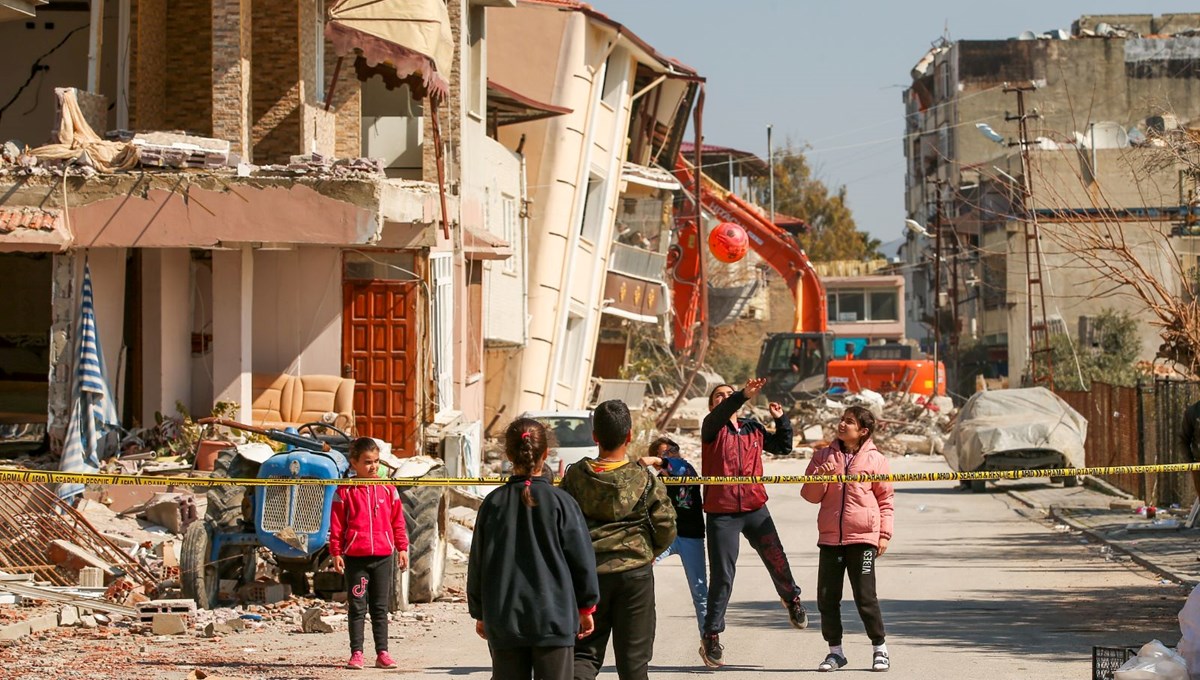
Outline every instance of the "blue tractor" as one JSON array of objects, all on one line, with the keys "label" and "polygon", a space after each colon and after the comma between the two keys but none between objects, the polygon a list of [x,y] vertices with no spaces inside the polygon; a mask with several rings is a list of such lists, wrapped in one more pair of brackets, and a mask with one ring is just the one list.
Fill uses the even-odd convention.
[{"label": "blue tractor", "polygon": [[[261,429],[222,419],[207,419],[203,422],[259,433],[285,445],[285,450],[263,457],[241,454],[235,446],[220,452],[212,476],[236,479],[330,479],[330,485],[215,486],[208,489],[206,517],[189,525],[183,539],[180,564],[182,591],[202,608],[211,609],[239,587],[255,581],[259,549],[268,549],[294,594],[305,594],[311,591],[323,596],[342,590],[342,576],[329,570],[328,539],[331,507],[338,479],[345,478],[349,468],[347,454],[351,440],[346,433],[321,423],[307,424],[295,431]],[[405,609],[409,601],[429,601],[440,595],[442,569],[445,561],[445,526],[437,511],[448,512],[441,487],[401,487],[410,538],[410,563],[435,566],[439,573],[408,573],[396,568],[391,610]]]}]

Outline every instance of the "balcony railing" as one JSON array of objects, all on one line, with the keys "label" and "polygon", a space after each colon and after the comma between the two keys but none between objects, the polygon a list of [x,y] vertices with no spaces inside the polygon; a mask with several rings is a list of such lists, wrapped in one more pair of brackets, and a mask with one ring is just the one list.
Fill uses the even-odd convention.
[{"label": "balcony railing", "polygon": [[613,243],[610,252],[610,257],[608,267],[609,271],[626,275],[653,282],[663,282],[666,266],[666,259],[665,255],[622,243]]}]

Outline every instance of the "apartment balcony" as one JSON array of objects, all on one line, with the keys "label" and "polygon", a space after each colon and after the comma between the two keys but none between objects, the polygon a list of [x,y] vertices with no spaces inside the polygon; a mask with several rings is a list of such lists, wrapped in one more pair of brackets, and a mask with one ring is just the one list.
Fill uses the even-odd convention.
[{"label": "apartment balcony", "polygon": [[667,287],[664,278],[666,270],[666,259],[665,255],[622,243],[613,243],[611,247],[604,292],[604,313],[635,321],[647,323],[658,323],[658,316],[667,312],[669,304]]}]

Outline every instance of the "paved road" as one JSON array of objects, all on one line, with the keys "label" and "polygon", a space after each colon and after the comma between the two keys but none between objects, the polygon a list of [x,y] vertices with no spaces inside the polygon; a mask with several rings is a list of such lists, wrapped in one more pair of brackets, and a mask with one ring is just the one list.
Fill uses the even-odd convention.
[{"label": "paved road", "polygon": [[[1092,645],[1136,645],[1157,637],[1172,645],[1178,640],[1177,614],[1186,596],[1182,587],[1166,584],[1126,559],[1114,561],[1078,534],[1061,530],[999,489],[983,494],[965,493],[948,484],[905,484],[898,489],[896,533],[889,552],[879,562],[879,588],[893,662],[892,678],[1089,679]],[[354,672],[343,669],[347,643],[344,623],[337,623],[333,635],[301,635],[281,623],[211,641],[193,636],[156,638],[65,629],[55,636],[28,638],[11,647],[0,646],[0,677],[183,680],[196,666],[223,677],[322,680],[393,675],[379,671]],[[775,487],[770,504],[812,614],[813,626],[805,631],[792,630],[756,555],[744,545],[724,640],[728,667],[706,672],[697,655],[698,637],[681,567],[674,559],[657,570],[658,635],[651,677],[668,680],[699,672],[727,679],[771,678],[813,671],[826,652],[813,599],[816,574],[815,507],[801,500],[797,487]],[[405,677],[489,679],[491,675],[486,644],[475,636],[464,603],[440,602],[418,607],[421,621],[412,616],[392,624],[392,650]],[[849,667],[838,672],[855,677],[867,671],[871,649],[849,599],[843,605]],[[945,470],[940,459],[914,458],[892,461],[896,472]],[[801,474],[806,460],[769,463],[768,474]]]},{"label": "paved road", "polygon": [[[906,484],[897,491],[896,536],[887,555],[879,561],[879,591],[888,628],[894,678],[1089,678],[1091,645],[1139,644],[1157,636],[1173,645],[1179,637],[1175,617],[1185,598],[1185,592],[1130,564],[1107,561],[1098,548],[1086,545],[1078,534],[1059,532],[999,490],[981,494],[964,493],[947,484]],[[815,507],[802,500],[796,487],[773,489],[770,505],[810,609],[813,625],[807,631],[792,630],[756,555],[744,543],[724,640],[728,667],[713,673],[732,680],[812,671],[826,653],[815,608],[816,550]],[[677,559],[662,564],[657,574],[658,635],[651,677],[678,678],[701,670],[693,614]],[[458,650],[453,662],[432,663],[428,676],[488,678],[486,649],[464,626],[454,635],[441,634],[438,647]],[[839,672],[856,674],[869,668],[870,647],[850,600],[843,605],[849,666]],[[941,459],[893,459],[894,472],[944,471]],[[768,474],[801,474],[806,461],[781,461],[768,465]],[[411,651],[432,652],[420,639]]]}]

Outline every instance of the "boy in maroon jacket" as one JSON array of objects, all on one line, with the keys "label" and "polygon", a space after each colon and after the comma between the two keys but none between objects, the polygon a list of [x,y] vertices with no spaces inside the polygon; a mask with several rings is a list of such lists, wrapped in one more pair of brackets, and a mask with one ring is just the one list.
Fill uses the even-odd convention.
[{"label": "boy in maroon jacket", "polygon": [[[334,571],[345,574],[347,593],[351,657],[346,666],[352,669],[363,669],[363,643],[365,619],[369,608],[376,655],[376,668],[394,668],[396,664],[388,652],[388,608],[393,582],[393,565],[406,570],[408,565],[408,542],[401,499],[396,487],[387,485],[341,486],[337,489],[332,505],[329,539],[328,543]],[[379,465],[379,448],[371,438],[361,436],[352,443],[349,454],[351,467],[359,479],[376,479]]]},{"label": "boy in maroon jacket", "polygon": [[[807,627],[807,614],[800,600],[801,589],[796,583],[772,518],[766,506],[767,496],[764,484],[706,485],[704,497],[710,573],[706,617],[700,654],[707,667],[715,668],[723,665],[723,647],[718,640],[725,627],[725,615],[732,589],[739,548],[739,534],[744,535],[763,561],[793,626],[799,630]],[[762,451],[786,456],[792,450],[792,428],[780,404],[771,402],[768,409],[775,420],[775,430],[772,434],[754,419],[738,419],[737,414],[743,405],[759,394],[766,379],[750,379],[742,390],[736,392],[731,385],[719,385],[709,395],[710,412],[702,423],[702,476],[763,476]]]}]

